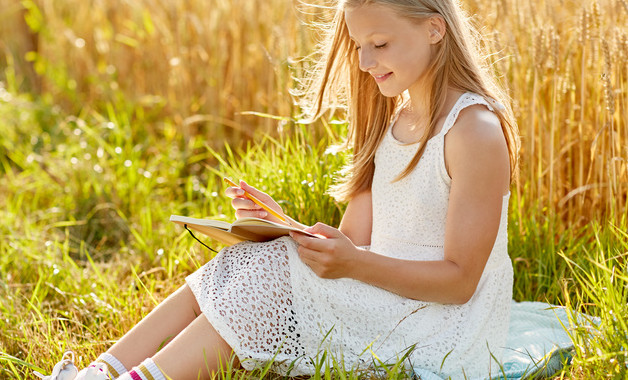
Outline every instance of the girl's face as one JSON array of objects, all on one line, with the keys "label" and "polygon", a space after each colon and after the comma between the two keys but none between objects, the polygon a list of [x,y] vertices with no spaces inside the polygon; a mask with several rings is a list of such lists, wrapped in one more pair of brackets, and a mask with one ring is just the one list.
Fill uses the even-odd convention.
[{"label": "girl's face", "polygon": [[383,95],[389,97],[397,96],[407,89],[412,93],[414,88],[418,89],[431,60],[431,45],[440,38],[428,21],[417,22],[400,16],[390,7],[374,4],[370,4],[352,8],[345,8],[345,21],[351,38],[354,42],[359,55],[360,69],[372,75]]}]

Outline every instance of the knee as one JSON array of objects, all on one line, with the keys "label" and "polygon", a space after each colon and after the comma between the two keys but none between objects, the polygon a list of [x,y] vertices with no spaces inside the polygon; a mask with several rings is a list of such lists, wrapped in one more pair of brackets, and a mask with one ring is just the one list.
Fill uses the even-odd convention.
[{"label": "knee", "polygon": [[194,294],[190,288],[186,283],[179,291],[181,293],[178,295],[182,298],[183,306],[187,308],[191,308],[195,316],[199,316],[201,314],[201,310],[197,300]]}]

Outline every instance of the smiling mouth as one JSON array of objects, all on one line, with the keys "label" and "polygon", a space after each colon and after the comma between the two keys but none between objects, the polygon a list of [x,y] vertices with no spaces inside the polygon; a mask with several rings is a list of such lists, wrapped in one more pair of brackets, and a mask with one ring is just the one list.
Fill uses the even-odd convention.
[{"label": "smiling mouth", "polygon": [[389,72],[389,73],[378,75],[371,75],[374,77],[375,81],[379,83],[384,81],[389,78],[392,74],[392,72]]}]

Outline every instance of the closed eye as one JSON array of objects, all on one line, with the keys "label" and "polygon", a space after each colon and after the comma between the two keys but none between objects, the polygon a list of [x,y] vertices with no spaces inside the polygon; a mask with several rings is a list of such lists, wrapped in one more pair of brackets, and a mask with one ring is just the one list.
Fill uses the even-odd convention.
[{"label": "closed eye", "polygon": [[[383,44],[375,45],[374,44],[374,48],[379,49],[381,49],[387,46],[387,43],[381,43]],[[355,50],[359,50],[362,48],[356,44],[355,46]]]}]

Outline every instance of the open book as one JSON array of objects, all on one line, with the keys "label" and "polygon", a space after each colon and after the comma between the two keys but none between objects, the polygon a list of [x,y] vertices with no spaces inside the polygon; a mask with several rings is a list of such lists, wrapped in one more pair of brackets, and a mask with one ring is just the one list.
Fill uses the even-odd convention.
[{"label": "open book", "polygon": [[232,245],[247,240],[259,242],[272,240],[282,236],[288,235],[290,231],[296,231],[314,237],[315,235],[305,232],[298,228],[261,219],[255,218],[241,218],[232,223],[221,221],[206,219],[200,219],[176,215],[172,215],[169,220],[182,226],[187,225],[188,228],[202,233],[227,245]]}]

